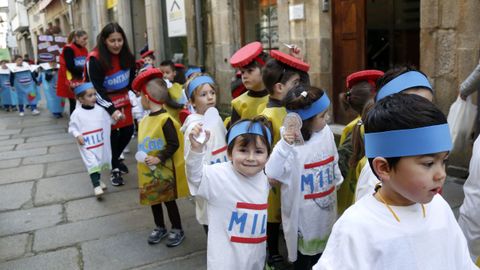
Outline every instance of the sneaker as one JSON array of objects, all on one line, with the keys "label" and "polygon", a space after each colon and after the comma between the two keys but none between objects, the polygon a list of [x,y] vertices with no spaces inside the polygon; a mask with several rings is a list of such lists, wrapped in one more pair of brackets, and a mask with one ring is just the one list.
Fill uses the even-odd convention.
[{"label": "sneaker", "polygon": [[284,259],[281,255],[277,254],[278,255],[268,256],[267,263],[268,269],[273,270],[277,270],[286,269]]},{"label": "sneaker", "polygon": [[104,191],[103,190],[100,186],[98,186],[94,188],[94,193],[96,197],[101,197],[99,196],[103,195]]},{"label": "sneaker", "polygon": [[106,184],[101,181],[99,181],[100,186],[103,190],[107,189],[107,188]]},{"label": "sneaker", "polygon": [[111,178],[110,176],[111,183],[113,186],[117,186],[124,185],[124,181],[121,175],[121,173],[119,169],[117,168],[111,171]]},{"label": "sneaker", "polygon": [[31,112],[33,116],[34,115],[39,115],[40,113],[41,112],[36,109],[35,109]]},{"label": "sneaker", "polygon": [[123,150],[119,157],[119,160],[122,161],[125,159],[123,152]]},{"label": "sneaker", "polygon": [[120,161],[118,165],[118,168],[122,174],[126,174],[129,173],[129,169],[128,168],[124,163]]},{"label": "sneaker", "polygon": [[169,233],[167,242],[166,246],[169,247],[175,247],[181,244],[183,241],[185,237],[183,230],[176,229],[172,229]]},{"label": "sneaker", "polygon": [[151,244],[157,244],[167,235],[167,231],[165,228],[157,227],[151,233],[148,238],[148,243]]},{"label": "sneaker", "polygon": [[20,112],[19,115],[21,117],[23,117],[25,115],[24,112]]}]

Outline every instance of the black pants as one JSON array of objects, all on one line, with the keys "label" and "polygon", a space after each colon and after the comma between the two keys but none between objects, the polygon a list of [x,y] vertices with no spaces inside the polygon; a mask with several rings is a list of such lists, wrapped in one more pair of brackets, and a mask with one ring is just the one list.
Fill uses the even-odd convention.
[{"label": "black pants", "polygon": [[111,131],[111,135],[110,139],[111,139],[112,161],[112,169],[115,169],[119,167],[119,158],[122,152],[128,144],[130,141],[133,134],[134,129],[133,125],[132,125],[117,129],[112,129]]},{"label": "black pants", "polygon": [[305,255],[301,254],[298,250],[297,252],[297,259],[294,263],[294,270],[310,270],[318,261],[321,255],[321,253],[313,256]]},{"label": "black pants", "polygon": [[[174,229],[178,229],[182,230],[181,220],[178,208],[176,202],[177,201],[170,201],[164,203],[167,209],[167,211],[172,227],[170,228]],[[160,227],[165,228],[165,223],[163,215],[162,203],[158,203],[160,204],[152,205],[151,207],[154,219],[154,221],[157,227]]]},{"label": "black pants", "polygon": [[269,256],[270,257],[274,256],[279,254],[279,239],[280,223],[275,223],[267,222],[267,244]]},{"label": "black pants", "polygon": [[69,98],[68,101],[69,99],[69,103],[70,115],[72,115],[72,114],[75,109],[76,103],[76,99],[72,98],[74,99]]}]

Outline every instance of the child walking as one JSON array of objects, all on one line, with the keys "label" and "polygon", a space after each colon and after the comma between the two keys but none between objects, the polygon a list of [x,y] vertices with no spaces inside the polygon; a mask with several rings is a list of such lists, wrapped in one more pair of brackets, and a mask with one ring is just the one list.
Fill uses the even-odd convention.
[{"label": "child walking", "polygon": [[7,65],[7,61],[5,60],[0,60],[0,91],[1,95],[0,98],[4,109],[8,112],[14,111],[16,109],[17,101],[17,94],[14,88],[11,86],[10,81],[10,71]]},{"label": "child walking", "polygon": [[144,117],[139,123],[138,136],[138,152],[144,152],[147,156],[144,161],[137,164],[140,199],[141,204],[151,206],[156,227],[148,237],[148,244],[158,244],[167,234],[163,213],[162,204],[165,204],[172,227],[168,235],[167,247],[175,247],[181,244],[185,238],[181,222],[180,214],[175,200],[189,195],[185,172],[183,154],[183,136],[178,131],[180,127],[179,123],[165,110],[164,105],[169,98],[167,86],[163,78],[163,74],[159,69],[151,68],[137,76],[132,84],[133,89],[141,91],[141,101],[144,108],[150,110],[149,115]]},{"label": "child walking", "polygon": [[317,261],[324,249],[332,227],[337,217],[336,198],[336,189],[342,183],[343,179],[338,166],[338,155],[334,139],[333,133],[326,123],[328,119],[328,109],[330,102],[326,93],[319,88],[300,85],[290,90],[285,99],[286,108],[290,111],[298,114],[302,120],[301,135],[306,143],[302,145],[294,145],[295,140],[300,134],[295,134],[295,130],[285,128],[282,138],[274,148],[271,159],[266,166],[266,172],[269,177],[275,179],[281,183],[282,220],[287,247],[289,260],[294,262],[294,269],[310,269]]},{"label": "child walking", "polygon": [[52,61],[54,62],[44,63],[40,65],[42,69],[39,75],[38,81],[42,86],[46,98],[48,111],[50,111],[55,118],[63,118],[62,114],[64,110],[65,101],[64,98],[57,96],[56,91],[58,76],[58,68],[56,62]]},{"label": "child walking", "polygon": [[37,109],[37,82],[35,77],[28,64],[23,62],[23,59],[19,54],[14,57],[15,64],[11,66],[10,85],[14,87],[17,92],[18,100],[19,114],[22,118],[24,115],[24,106],[28,104],[30,107],[32,115],[38,115],[41,113]]},{"label": "child walking", "polygon": [[[192,150],[188,153],[186,167],[192,195],[203,197],[208,203],[208,214],[209,228],[207,250],[207,269],[263,269],[265,264],[266,246],[267,199],[269,186],[267,178],[263,170],[269,156],[272,138],[269,129],[265,127],[259,119],[242,120],[233,125],[227,134],[228,150],[228,156],[231,162],[218,163],[206,166],[203,162],[206,153],[204,149],[206,142],[200,143],[195,140],[202,130],[200,125],[195,126],[189,135]],[[207,142],[211,132],[206,131]]]},{"label": "child walking", "polygon": [[75,87],[74,92],[82,107],[75,109],[70,118],[69,127],[68,131],[76,138],[80,154],[89,174],[94,190],[95,196],[99,197],[104,193],[102,189],[106,189],[106,185],[101,180],[101,170],[106,169],[111,170],[111,159],[110,136],[112,122],[109,114],[102,108],[96,104],[96,91],[92,83],[85,83]]},{"label": "child walking", "polygon": [[[191,78],[186,84],[186,89],[189,97],[189,101],[195,111],[187,117],[181,129],[184,134],[185,146],[184,156],[187,157],[190,150],[190,140],[189,135],[192,131],[199,123],[203,123],[205,112],[210,108],[215,107],[216,103],[216,95],[217,87],[212,78],[206,74],[198,74]],[[226,130],[220,117],[217,123],[209,123],[210,140],[205,144],[205,155],[203,161],[204,164],[213,164],[227,161],[227,146],[225,138]],[[200,197],[196,197],[196,217],[198,222],[203,226],[206,233],[208,233],[208,225],[207,204],[205,200]]]},{"label": "child walking", "polygon": [[365,124],[365,150],[370,166],[381,181],[374,194],[367,195],[345,211],[335,225],[324,253],[313,269],[326,269],[434,269],[438,270],[463,269],[479,269],[472,263],[465,238],[447,202],[438,193],[446,180],[445,163],[452,145],[447,121],[442,112],[426,99],[418,96],[399,93],[383,97],[368,114]]}]

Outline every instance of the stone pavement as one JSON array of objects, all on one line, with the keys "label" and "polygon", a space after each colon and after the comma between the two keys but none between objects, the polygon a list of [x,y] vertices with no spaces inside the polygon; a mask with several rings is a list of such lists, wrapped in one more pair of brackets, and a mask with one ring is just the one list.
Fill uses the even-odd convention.
[{"label": "stone pavement", "polygon": [[[27,112],[25,118],[20,118],[17,113],[0,112],[0,269],[177,269],[206,269],[206,237],[201,226],[195,220],[193,202],[186,199],[178,201],[186,236],[185,242],[181,246],[174,248],[167,248],[163,243],[153,246],[148,245],[146,239],[153,226],[153,220],[149,207],[139,206],[136,186],[136,167],[133,155],[135,142],[130,144],[131,153],[126,155],[126,162],[132,172],[125,176],[126,185],[121,187],[111,187],[108,172],[101,175],[108,188],[103,200],[99,201],[95,199],[88,175],[81,160],[73,138],[67,132],[67,122],[65,118],[59,120],[53,119],[44,108],[40,116],[32,116]],[[449,178],[444,189],[445,196],[456,212],[463,199],[462,180]]]},{"label": "stone pavement", "polygon": [[131,172],[125,176],[126,186],[114,187],[110,185],[108,172],[102,175],[102,179],[109,186],[101,202],[94,197],[89,177],[82,162],[73,138],[67,132],[68,119],[55,120],[44,108],[40,116],[32,116],[27,111],[25,117],[20,118],[16,112],[0,112],[0,269],[200,269],[206,269],[206,236],[195,218],[193,202],[186,199],[179,200],[179,206],[186,237],[183,244],[175,248],[168,248],[162,243],[152,246],[148,245],[146,239],[154,225],[150,207],[141,206],[138,202],[134,143],[130,143],[132,153],[126,154],[126,163]]}]

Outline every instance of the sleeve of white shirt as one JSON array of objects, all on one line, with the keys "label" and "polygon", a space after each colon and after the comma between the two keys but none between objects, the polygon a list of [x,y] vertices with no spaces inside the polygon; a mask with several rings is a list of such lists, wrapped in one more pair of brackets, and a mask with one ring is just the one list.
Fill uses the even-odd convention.
[{"label": "sleeve of white shirt", "polygon": [[203,159],[205,152],[199,153],[193,151],[189,151],[185,159],[186,161],[186,171],[187,177],[190,193],[194,196],[200,196],[208,200],[210,196],[209,195],[208,180],[206,174],[207,169],[208,165],[203,165]]},{"label": "sleeve of white shirt", "polygon": [[80,131],[79,123],[78,122],[78,118],[77,118],[75,113],[73,113],[70,118],[68,132],[69,133],[71,134],[76,138],[82,134]]},{"label": "sleeve of white shirt", "polygon": [[266,175],[270,178],[276,179],[284,184],[288,184],[290,180],[288,177],[291,171],[291,166],[289,160],[294,154],[293,145],[290,145],[282,138],[275,146],[266,165],[265,169]]}]

